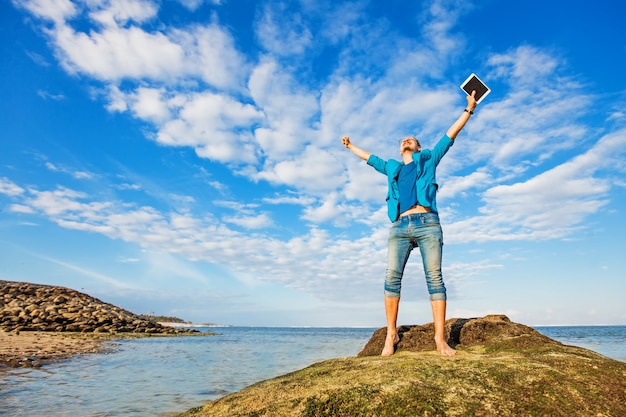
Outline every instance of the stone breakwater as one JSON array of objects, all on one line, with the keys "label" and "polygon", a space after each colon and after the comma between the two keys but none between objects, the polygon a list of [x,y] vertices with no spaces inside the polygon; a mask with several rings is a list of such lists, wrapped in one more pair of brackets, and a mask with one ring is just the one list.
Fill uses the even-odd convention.
[{"label": "stone breakwater", "polygon": [[7,331],[78,332],[110,333],[185,334],[196,331],[186,329],[167,327],[140,317],[133,313],[80,292],[63,287],[35,284],[23,282],[0,281],[0,330]]}]

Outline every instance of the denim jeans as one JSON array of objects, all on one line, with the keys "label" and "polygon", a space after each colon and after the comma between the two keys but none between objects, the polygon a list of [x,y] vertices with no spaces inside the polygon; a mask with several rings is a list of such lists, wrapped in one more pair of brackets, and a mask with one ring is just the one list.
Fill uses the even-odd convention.
[{"label": "denim jeans", "polygon": [[407,215],[401,217],[391,225],[388,241],[388,263],[384,288],[386,297],[395,298],[400,298],[401,282],[405,267],[411,252],[414,248],[419,247],[421,254],[430,300],[446,300],[446,291],[441,272],[442,258],[443,236],[438,214],[430,212]]}]

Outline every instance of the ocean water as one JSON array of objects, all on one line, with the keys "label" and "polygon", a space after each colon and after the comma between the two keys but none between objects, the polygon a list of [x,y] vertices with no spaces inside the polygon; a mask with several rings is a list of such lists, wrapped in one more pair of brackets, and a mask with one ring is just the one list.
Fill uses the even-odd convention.
[{"label": "ocean water", "polygon": [[[72,416],[90,417],[119,416],[145,417],[152,416],[172,416],[239,390],[256,382],[297,370],[326,359],[356,355],[368,341],[375,329],[336,328],[263,328],[228,327],[209,329],[219,334],[212,336],[154,338],[114,341],[112,353],[85,355],[38,369],[0,369],[0,416],[18,416],[45,417]],[[603,326],[577,327],[537,327],[538,331],[565,344],[580,346],[621,361],[626,361],[626,326]]]},{"label": "ocean water", "polygon": [[626,363],[626,326],[546,326],[544,327],[535,327],[536,330],[545,335],[564,344],[582,347],[594,351],[610,358],[616,359]]},{"label": "ocean water", "polygon": [[115,341],[113,353],[82,355],[70,360],[36,369],[20,369],[0,371],[0,416],[93,417],[113,416],[117,417],[130,416],[136,417],[171,416],[241,389],[256,382],[297,370],[326,359],[356,355],[368,341],[375,329],[329,328],[264,328],[226,327],[206,329],[218,334],[214,336],[164,337]]}]

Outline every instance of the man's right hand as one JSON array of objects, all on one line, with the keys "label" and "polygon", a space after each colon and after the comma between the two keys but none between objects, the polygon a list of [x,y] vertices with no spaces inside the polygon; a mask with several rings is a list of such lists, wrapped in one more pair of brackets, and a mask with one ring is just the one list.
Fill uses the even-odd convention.
[{"label": "man's right hand", "polygon": [[368,152],[363,150],[352,144],[351,143],[350,139],[348,136],[344,136],[343,138],[342,136],[342,144],[357,156],[362,159],[366,161],[367,161],[371,154]]}]

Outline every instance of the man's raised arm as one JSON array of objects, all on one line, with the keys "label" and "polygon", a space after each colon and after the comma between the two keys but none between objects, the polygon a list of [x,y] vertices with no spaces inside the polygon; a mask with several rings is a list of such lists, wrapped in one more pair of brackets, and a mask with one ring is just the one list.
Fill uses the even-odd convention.
[{"label": "man's raised arm", "polygon": [[346,148],[350,150],[357,156],[362,159],[366,161],[368,160],[371,154],[371,153],[357,147],[351,143],[349,137],[345,135],[342,139],[342,143]]},{"label": "man's raised arm", "polygon": [[461,115],[453,125],[448,129],[447,134],[451,139],[455,139],[456,137],[465,125],[476,107],[475,91],[472,91],[472,94],[467,96],[467,107]]}]

